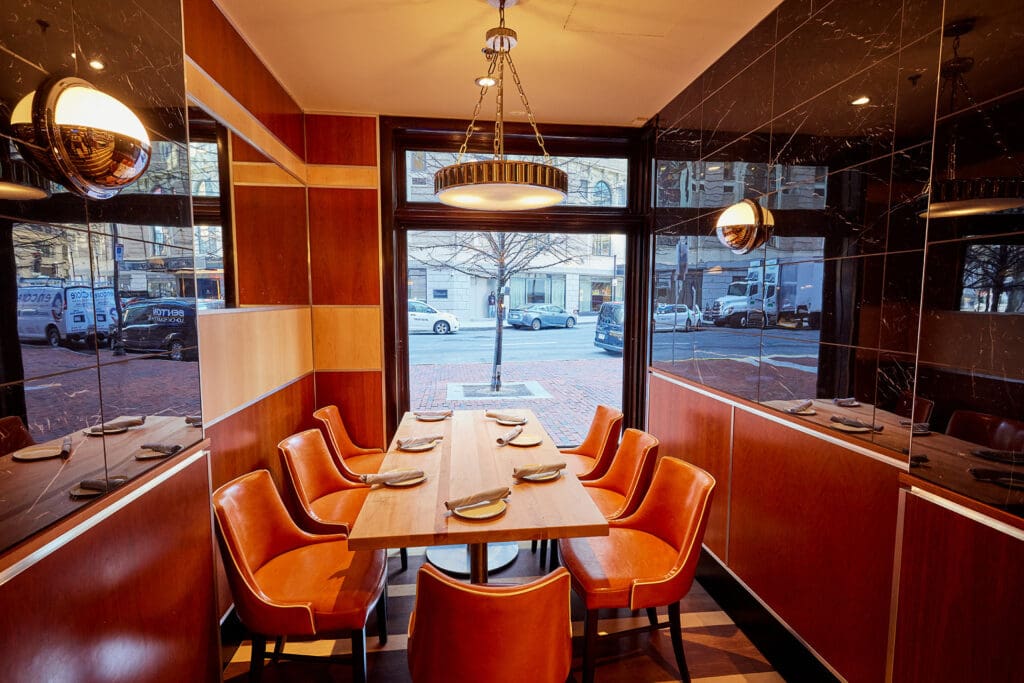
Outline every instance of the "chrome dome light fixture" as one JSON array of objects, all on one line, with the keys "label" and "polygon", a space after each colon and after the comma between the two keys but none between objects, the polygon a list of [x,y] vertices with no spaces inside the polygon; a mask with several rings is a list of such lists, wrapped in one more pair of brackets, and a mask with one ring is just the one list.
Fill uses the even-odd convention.
[{"label": "chrome dome light fixture", "polygon": [[[484,52],[489,64],[487,75],[476,80],[481,86],[479,97],[455,164],[441,168],[435,175],[435,194],[442,203],[461,208],[498,211],[515,211],[548,207],[564,202],[568,189],[568,177],[566,173],[550,164],[550,159],[510,54],[518,39],[516,32],[505,26],[504,10],[506,6],[515,4],[515,0],[496,0],[499,11],[499,26],[487,31]],[[506,65],[511,75],[544,158],[544,163],[507,160],[504,148],[504,81]],[[463,162],[483,100],[490,87],[487,83],[494,81],[497,88],[493,160]]]},{"label": "chrome dome light fixture", "polygon": [[774,225],[774,218],[771,212],[751,199],[745,199],[726,208],[716,221],[716,230],[719,241],[735,254],[744,255],[765,244],[771,236]]},{"label": "chrome dome light fixture", "polygon": [[151,156],[151,142],[143,124],[129,108],[116,99],[98,90],[85,80],[69,77],[48,80],[38,90],[25,96],[16,106],[11,117],[11,128],[24,155],[31,158],[49,177],[77,194],[94,199],[107,199],[113,197],[125,186],[137,180],[147,170]]}]

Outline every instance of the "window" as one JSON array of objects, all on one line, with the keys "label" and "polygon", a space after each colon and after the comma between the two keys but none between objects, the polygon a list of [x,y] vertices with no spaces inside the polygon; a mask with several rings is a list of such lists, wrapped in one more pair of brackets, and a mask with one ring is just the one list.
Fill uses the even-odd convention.
[{"label": "window", "polygon": [[594,187],[593,200],[593,204],[601,206],[607,206],[611,205],[613,200],[612,195],[612,191],[608,183],[601,179]]},{"label": "window", "polygon": [[413,299],[426,300],[427,287],[426,268],[409,268],[408,273],[408,298]]},{"label": "window", "polygon": [[1024,313],[1024,245],[1003,243],[973,243],[966,246],[963,264],[962,287],[959,309],[963,311],[998,313]]},{"label": "window", "polygon": [[601,256],[611,256],[611,237],[608,235],[594,235],[592,245],[592,255]]}]

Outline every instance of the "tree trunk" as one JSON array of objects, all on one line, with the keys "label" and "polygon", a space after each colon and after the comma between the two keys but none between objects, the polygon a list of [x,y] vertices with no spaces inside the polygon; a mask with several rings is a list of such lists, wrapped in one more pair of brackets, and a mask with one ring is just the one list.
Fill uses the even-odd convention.
[{"label": "tree trunk", "polygon": [[502,355],[504,307],[505,269],[505,234],[501,232],[498,236],[499,252],[497,276],[496,307],[495,318],[496,322],[493,363],[492,368],[491,387],[492,392],[501,392],[501,371]]}]

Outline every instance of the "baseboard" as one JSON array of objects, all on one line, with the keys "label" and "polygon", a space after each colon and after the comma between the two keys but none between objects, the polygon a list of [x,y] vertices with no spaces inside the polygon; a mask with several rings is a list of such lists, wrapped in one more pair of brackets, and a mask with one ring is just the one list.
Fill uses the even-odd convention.
[{"label": "baseboard", "polygon": [[789,683],[841,683],[839,679],[827,668],[782,624],[755,598],[712,556],[706,552],[702,552],[695,577],[709,594],[743,632],[751,642],[768,660],[776,671]]}]

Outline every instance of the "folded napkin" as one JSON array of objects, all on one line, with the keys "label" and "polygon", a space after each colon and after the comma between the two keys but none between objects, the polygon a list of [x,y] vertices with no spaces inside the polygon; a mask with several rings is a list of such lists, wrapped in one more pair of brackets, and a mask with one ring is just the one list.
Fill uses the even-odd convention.
[{"label": "folded napkin", "polygon": [[460,498],[445,501],[444,505],[449,510],[453,510],[481,503],[490,502],[494,502],[509,496],[511,492],[510,488],[506,487],[502,487],[484,491],[471,495]]},{"label": "folded napkin", "polygon": [[116,429],[133,427],[143,425],[146,420],[146,416],[138,416],[136,417],[131,417],[121,418],[107,422],[103,424],[103,429]]},{"label": "folded napkin", "polygon": [[522,416],[507,414],[489,410],[485,414],[486,417],[507,422],[525,422],[526,418]]},{"label": "folded napkin", "polygon": [[429,445],[439,440],[443,440],[443,435],[430,435],[426,436],[414,437],[396,440],[399,448],[419,447]]},{"label": "folded napkin", "polygon": [[851,427],[871,429],[877,432],[883,431],[884,425],[873,425],[854,418],[839,416],[833,416],[829,419],[833,422],[845,425]]},{"label": "folded napkin", "polygon": [[560,463],[540,464],[523,466],[514,468],[513,477],[519,479],[530,476],[542,475],[551,473],[558,472],[566,467],[566,462],[558,462]]},{"label": "folded napkin", "polygon": [[150,444],[143,444],[141,448],[159,453],[166,456],[173,455],[182,449],[182,446],[178,444],[159,444],[154,443]]},{"label": "folded napkin", "polygon": [[855,407],[860,405],[858,401],[853,397],[849,397],[847,398],[834,398],[833,401],[834,404],[841,407]]},{"label": "folded napkin", "polygon": [[71,435],[68,435],[63,438],[61,449],[59,454],[62,459],[66,460],[70,458],[74,451],[73,442]]},{"label": "folded napkin", "polygon": [[523,426],[518,426],[496,438],[497,443],[502,446],[513,440],[523,432]]},{"label": "folded napkin", "polygon": [[387,472],[376,474],[366,474],[360,475],[361,481],[369,485],[388,484],[392,484],[421,478],[425,476],[423,470],[414,469]]},{"label": "folded napkin", "polygon": [[1020,451],[981,449],[977,449],[970,452],[975,456],[994,461],[1009,464],[1024,464],[1024,452]]},{"label": "folded napkin", "polygon": [[813,400],[807,400],[786,410],[791,413],[796,413],[804,411],[810,409],[813,405]]},{"label": "folded napkin", "polygon": [[414,411],[414,416],[419,417],[425,417],[429,418],[436,417],[447,417],[453,414],[453,410],[449,409],[447,410],[436,410]]},{"label": "folded napkin", "polygon": [[186,424],[194,426],[202,426],[202,418],[201,414],[196,416],[188,416],[184,418],[186,423]]},{"label": "folded napkin", "polygon": [[79,483],[79,487],[86,490],[103,492],[111,490],[122,485],[127,481],[127,477],[123,476],[112,477],[107,480],[101,479],[91,479],[83,480]]}]

